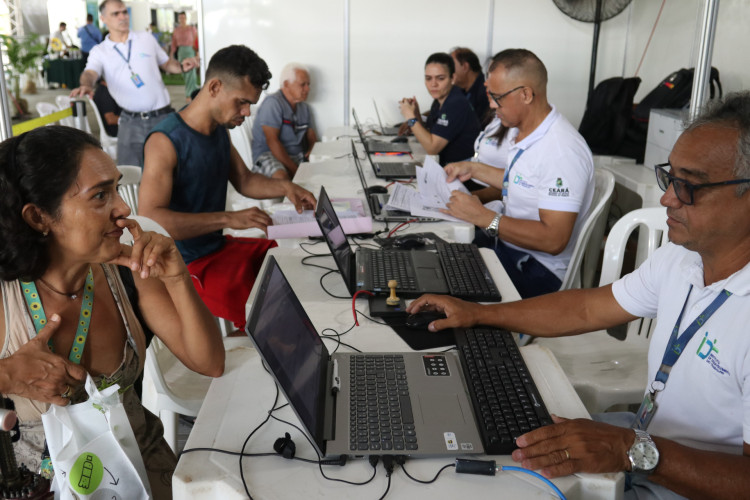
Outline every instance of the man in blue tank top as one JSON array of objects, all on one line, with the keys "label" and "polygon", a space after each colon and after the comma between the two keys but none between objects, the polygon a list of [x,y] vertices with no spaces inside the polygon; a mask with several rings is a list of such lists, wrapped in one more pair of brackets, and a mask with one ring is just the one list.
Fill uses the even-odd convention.
[{"label": "man in blue tank top", "polygon": [[221,235],[224,228],[238,229],[259,228],[265,231],[272,219],[258,207],[236,211],[226,211],[226,189],[229,181],[241,195],[256,199],[287,197],[300,212],[306,208],[314,208],[316,200],[311,193],[287,180],[273,179],[250,172],[231,143],[227,129],[240,125],[250,113],[250,105],[256,103],[261,93],[268,85],[271,75],[265,62],[254,52],[245,46],[233,45],[220,50],[211,59],[206,74],[206,83],[192,102],[179,112],[171,114],[149,134],[144,147],[144,166],[139,195],[139,213],[158,221],[176,241],[178,249],[187,264],[197,290],[214,315],[231,320],[240,328],[245,324],[245,303],[267,250],[277,244],[267,239],[235,238]]}]

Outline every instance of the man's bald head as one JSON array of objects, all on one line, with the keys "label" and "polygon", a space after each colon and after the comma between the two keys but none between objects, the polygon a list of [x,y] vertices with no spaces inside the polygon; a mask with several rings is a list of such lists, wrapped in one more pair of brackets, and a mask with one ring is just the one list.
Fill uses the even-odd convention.
[{"label": "man's bald head", "polygon": [[492,59],[489,69],[490,73],[500,66],[505,69],[507,78],[516,83],[526,85],[531,87],[537,95],[546,95],[547,79],[547,72],[546,68],[540,59],[531,51],[524,49],[507,49],[496,54]]}]

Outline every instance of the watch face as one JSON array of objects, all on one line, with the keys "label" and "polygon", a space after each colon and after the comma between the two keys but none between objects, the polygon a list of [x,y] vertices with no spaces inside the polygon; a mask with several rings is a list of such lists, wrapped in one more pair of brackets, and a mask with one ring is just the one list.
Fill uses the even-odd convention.
[{"label": "watch face", "polygon": [[658,450],[648,442],[638,442],[631,449],[631,455],[634,465],[639,469],[648,471],[652,470],[657,466],[659,458]]}]

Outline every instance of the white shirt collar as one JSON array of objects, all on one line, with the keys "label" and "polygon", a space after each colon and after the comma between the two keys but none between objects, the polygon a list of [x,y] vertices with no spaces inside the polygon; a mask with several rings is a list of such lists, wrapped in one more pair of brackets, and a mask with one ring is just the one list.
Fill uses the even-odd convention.
[{"label": "white shirt collar", "polygon": [[530,134],[518,143],[515,142],[515,138],[517,137],[519,132],[518,128],[513,128],[509,130],[510,150],[519,149],[527,150],[535,143],[541,139],[548,131],[552,125],[557,119],[559,115],[554,105],[550,104],[551,110],[547,115],[541,124],[536,127]]}]

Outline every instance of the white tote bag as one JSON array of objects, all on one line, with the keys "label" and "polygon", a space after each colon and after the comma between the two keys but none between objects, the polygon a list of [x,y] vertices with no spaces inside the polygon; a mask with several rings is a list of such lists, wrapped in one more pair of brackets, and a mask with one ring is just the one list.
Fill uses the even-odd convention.
[{"label": "white tote bag", "polygon": [[99,392],[92,378],[88,375],[85,387],[89,397],[88,401],[73,405],[65,406],[52,405],[42,418],[46,438],[55,474],[53,487],[56,499],[90,499],[129,500],[148,499],[151,495],[147,474],[139,449],[118,392],[119,386],[115,384]]}]

